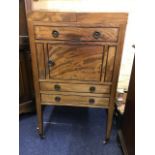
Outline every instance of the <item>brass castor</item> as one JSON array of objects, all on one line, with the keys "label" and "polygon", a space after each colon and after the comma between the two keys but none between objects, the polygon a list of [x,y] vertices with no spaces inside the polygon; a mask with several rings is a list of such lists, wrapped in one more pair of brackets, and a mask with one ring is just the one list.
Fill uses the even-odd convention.
[{"label": "brass castor", "polygon": [[44,139],[45,137],[43,133],[41,134],[39,131],[39,127],[37,127],[37,131],[41,139]]},{"label": "brass castor", "polygon": [[110,139],[105,139],[103,142],[104,145],[108,144],[109,140]]}]

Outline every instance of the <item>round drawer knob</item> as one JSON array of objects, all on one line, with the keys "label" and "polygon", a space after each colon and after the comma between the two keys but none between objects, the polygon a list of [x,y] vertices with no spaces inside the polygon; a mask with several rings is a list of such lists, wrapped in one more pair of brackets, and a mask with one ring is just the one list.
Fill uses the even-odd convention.
[{"label": "round drawer knob", "polygon": [[55,85],[54,87],[56,91],[60,91],[61,88],[60,85]]},{"label": "round drawer knob", "polygon": [[59,32],[55,30],[52,31],[52,35],[55,39],[56,38],[59,36]]},{"label": "round drawer knob", "polygon": [[90,92],[95,92],[96,88],[94,87],[90,87],[89,91],[90,89]]},{"label": "round drawer knob", "polygon": [[93,99],[89,99],[89,104],[94,104],[95,102],[95,100]]},{"label": "round drawer knob", "polygon": [[51,60],[48,61],[48,66],[51,67],[55,65],[55,62]]},{"label": "round drawer knob", "polygon": [[58,96],[56,96],[55,99],[56,102],[60,102],[61,100],[62,99]]},{"label": "round drawer knob", "polygon": [[101,33],[97,31],[96,30],[93,34],[93,36],[96,40],[97,39],[101,37]]}]

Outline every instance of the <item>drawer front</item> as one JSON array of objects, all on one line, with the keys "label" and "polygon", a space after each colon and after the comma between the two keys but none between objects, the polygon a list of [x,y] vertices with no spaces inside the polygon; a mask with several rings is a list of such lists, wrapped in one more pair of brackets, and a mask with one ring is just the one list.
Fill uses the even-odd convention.
[{"label": "drawer front", "polygon": [[91,97],[83,96],[79,96],[73,95],[75,96],[63,95],[59,95],[58,93],[58,95],[41,94],[41,100],[42,104],[53,105],[69,105],[82,106],[86,105],[87,106],[108,106],[109,102],[109,98],[103,98]]},{"label": "drawer front", "polygon": [[90,93],[94,93],[101,94],[101,93],[110,94],[111,88],[111,86],[109,85],[101,85],[85,84],[79,84],[63,83],[58,83],[44,82],[40,82],[40,90],[45,91],[55,91],[70,92]]},{"label": "drawer front", "polygon": [[74,41],[97,41],[112,42],[116,42],[118,39],[118,28],[89,28],[71,27],[57,27],[39,26],[35,26],[34,30],[35,34],[35,38],[38,39],[56,40],[59,41],[67,40]]}]

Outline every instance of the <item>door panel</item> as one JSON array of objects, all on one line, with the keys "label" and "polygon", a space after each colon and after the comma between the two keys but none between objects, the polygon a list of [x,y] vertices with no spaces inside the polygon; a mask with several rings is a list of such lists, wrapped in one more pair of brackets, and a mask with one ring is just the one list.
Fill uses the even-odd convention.
[{"label": "door panel", "polygon": [[113,74],[114,65],[115,61],[116,47],[114,46],[109,46],[108,51],[107,59],[106,70],[105,78],[105,82],[112,82]]},{"label": "door panel", "polygon": [[89,45],[55,45],[49,44],[48,47],[48,56],[50,64],[49,69],[49,78],[52,79],[74,80],[91,81],[100,81],[101,76],[101,72],[103,57],[103,46]]},{"label": "door panel", "polygon": [[[103,46],[93,45],[70,45],[56,44],[58,45],[48,44],[48,48],[44,48],[44,44],[37,43],[36,45],[38,68],[38,73],[39,79],[43,79],[64,80],[69,80],[88,81],[101,82],[99,81],[106,82],[112,82],[115,59],[116,51],[117,47],[112,45],[105,48]],[[48,62],[52,62],[52,65],[48,64]]]},{"label": "door panel", "polygon": [[37,62],[38,68],[38,74],[40,79],[45,79],[45,57],[43,44],[36,44],[36,48],[37,54],[36,53],[37,57],[37,61],[38,63]]}]

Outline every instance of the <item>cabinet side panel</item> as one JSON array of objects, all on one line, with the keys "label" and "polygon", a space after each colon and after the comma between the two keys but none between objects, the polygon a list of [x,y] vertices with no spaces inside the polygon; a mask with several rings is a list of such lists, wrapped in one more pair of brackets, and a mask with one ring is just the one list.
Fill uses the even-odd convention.
[{"label": "cabinet side panel", "polygon": [[123,49],[124,41],[125,32],[126,28],[126,25],[120,25],[119,41],[118,44],[115,58],[114,71],[113,70],[112,85],[111,95],[110,106],[114,107],[112,106],[114,106],[114,102],[116,93],[117,86],[119,73],[121,61]]}]

